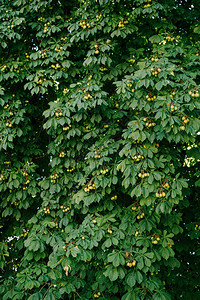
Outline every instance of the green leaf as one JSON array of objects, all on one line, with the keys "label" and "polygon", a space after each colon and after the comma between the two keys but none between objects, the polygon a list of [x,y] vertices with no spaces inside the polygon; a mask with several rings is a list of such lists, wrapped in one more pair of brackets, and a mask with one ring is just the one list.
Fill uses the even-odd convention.
[{"label": "green leaf", "polygon": [[120,264],[124,265],[125,263],[125,257],[124,259],[123,254],[119,253],[112,253],[108,255],[108,262],[112,262],[114,266],[114,267],[118,267]]},{"label": "green leaf", "polygon": [[151,43],[160,43],[163,39],[162,35],[154,35],[149,38],[149,39]]},{"label": "green leaf", "polygon": [[78,257],[77,256],[80,252],[79,248],[76,246],[72,248],[71,248],[70,252],[72,253],[70,254],[74,257]]},{"label": "green leaf", "polygon": [[163,81],[160,81],[156,83],[155,87],[159,92],[162,88],[163,86]]},{"label": "green leaf", "polygon": [[137,282],[140,284],[142,282],[143,278],[143,277],[140,271],[136,271],[136,276],[135,274]]},{"label": "green leaf", "polygon": [[135,286],[136,282],[136,279],[135,272],[133,272],[129,273],[126,277],[126,280],[127,284],[131,287]]},{"label": "green leaf", "polygon": [[50,290],[45,297],[44,300],[56,300],[55,296],[54,295],[51,291],[52,290]]},{"label": "green leaf", "polygon": [[118,272],[117,268],[113,268],[109,274],[109,279],[112,281],[116,281],[119,275]]},{"label": "green leaf", "polygon": [[169,253],[167,248],[162,248],[161,250],[161,254],[163,257],[164,258],[167,260],[169,257]]},{"label": "green leaf", "polygon": [[38,300],[42,299],[43,295],[41,292],[38,292],[33,294],[27,299],[30,300]]}]

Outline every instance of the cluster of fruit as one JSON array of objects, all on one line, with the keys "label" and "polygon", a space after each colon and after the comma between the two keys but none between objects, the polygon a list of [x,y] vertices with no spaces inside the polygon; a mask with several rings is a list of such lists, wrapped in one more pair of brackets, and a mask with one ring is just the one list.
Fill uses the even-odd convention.
[{"label": "cluster of fruit", "polygon": [[69,212],[70,210],[70,208],[68,207],[66,207],[62,205],[60,207],[63,211],[64,212]]},{"label": "cluster of fruit", "polygon": [[154,244],[158,244],[158,243],[160,239],[158,236],[155,235],[151,237],[152,243]]},{"label": "cluster of fruit", "polygon": [[[19,263],[17,264],[13,263],[13,268],[15,268],[15,269],[19,267]],[[17,250],[14,251],[17,252]]]},{"label": "cluster of fruit", "polygon": [[128,21],[126,20],[121,20],[123,21],[119,21],[118,27],[121,28],[122,28],[126,25],[124,24],[128,24]]},{"label": "cluster of fruit", "polygon": [[[89,124],[86,124],[85,129],[87,132],[89,129]],[[83,128],[84,130],[84,127]]]},{"label": "cluster of fruit", "polygon": [[41,50],[43,51],[39,51],[39,55],[40,54],[42,58],[46,58],[47,56],[47,54],[45,50]]},{"label": "cluster of fruit", "polygon": [[172,244],[168,243],[167,242],[167,246],[171,248],[172,246]]},{"label": "cluster of fruit", "polygon": [[196,224],[195,226],[195,230],[200,230],[200,225]]},{"label": "cluster of fruit", "polygon": [[92,78],[92,74],[90,74],[88,78],[88,80],[89,82]]},{"label": "cluster of fruit", "polygon": [[71,21],[72,19],[72,17],[66,20],[67,23]]},{"label": "cluster of fruit", "polygon": [[170,107],[172,113],[173,112],[177,110],[177,106],[172,103]]},{"label": "cluster of fruit", "polygon": [[113,231],[109,228],[108,228],[107,232],[110,234],[112,234]]},{"label": "cluster of fruit", "polygon": [[45,214],[50,214],[50,210],[49,207],[45,207],[44,210]]},{"label": "cluster of fruit", "polygon": [[61,40],[64,41],[68,38],[65,36],[66,37],[61,37]]},{"label": "cluster of fruit", "polygon": [[12,22],[11,25],[8,25],[8,29],[9,28],[12,30],[14,26]]},{"label": "cluster of fruit", "polygon": [[133,205],[131,209],[134,211],[138,210],[137,209],[137,208],[134,204],[134,207]]},{"label": "cluster of fruit", "polygon": [[180,130],[184,131],[185,130],[185,126],[183,125],[182,125],[178,128],[180,128]]},{"label": "cluster of fruit", "polygon": [[110,198],[112,200],[117,200],[117,195],[115,195]]},{"label": "cluster of fruit", "polygon": [[[20,70],[15,68],[13,71],[19,73],[20,71]],[[21,69],[22,71],[22,68]]]},{"label": "cluster of fruit", "polygon": [[169,189],[170,187],[168,181],[164,183],[163,186],[165,188]]},{"label": "cluster of fruit", "polygon": [[142,213],[137,216],[137,218],[138,220],[144,218],[145,214],[143,211]]},{"label": "cluster of fruit", "polygon": [[50,175],[51,181],[52,183],[56,183],[56,181],[59,177],[60,176],[56,173],[54,173]]},{"label": "cluster of fruit", "polygon": [[95,54],[99,54],[99,44],[95,44]]},{"label": "cluster of fruit", "polygon": [[[19,236],[24,237],[26,237],[28,235],[29,231],[25,231]],[[24,228],[23,230],[25,230]]]},{"label": "cluster of fruit", "polygon": [[136,260],[133,259],[129,261],[128,260],[127,265],[129,267],[134,267],[136,264]]},{"label": "cluster of fruit", "polygon": [[101,157],[97,150],[95,150],[94,154],[95,152],[94,158],[100,158]]},{"label": "cluster of fruit", "polygon": [[159,60],[159,59],[156,55],[152,57],[151,60],[151,61],[158,62]]},{"label": "cluster of fruit", "polygon": [[57,63],[56,65],[52,64],[51,67],[52,68],[56,69],[55,70],[59,68],[62,68],[60,67],[62,66]]},{"label": "cluster of fruit", "polygon": [[66,131],[70,129],[72,125],[68,125],[70,126],[65,126],[63,127],[63,131]]},{"label": "cluster of fruit", "polygon": [[150,127],[154,127],[156,124],[152,119],[148,118],[144,118],[143,120],[147,123],[145,125],[150,128]]},{"label": "cluster of fruit", "polygon": [[2,108],[7,109],[9,106],[9,104],[7,104]]},{"label": "cluster of fruit", "polygon": [[55,51],[57,52],[61,52],[62,50],[62,46],[58,46],[60,47],[55,47]]},{"label": "cluster of fruit", "polygon": [[132,155],[132,159],[138,162],[139,161],[142,159],[144,159],[144,156],[143,156],[138,153],[136,153],[133,157]]},{"label": "cluster of fruit", "polygon": [[62,112],[59,110],[58,109],[55,113],[55,115],[57,118],[62,116]]},{"label": "cluster of fruit", "polygon": [[143,171],[137,175],[139,176],[137,177],[143,178],[148,177],[150,175],[148,171],[147,172]]},{"label": "cluster of fruit", "polygon": [[66,153],[63,151],[61,151],[59,155],[59,157],[63,157],[61,158],[65,157]]},{"label": "cluster of fruit", "polygon": [[28,177],[28,173],[27,170],[23,169],[20,171],[22,171],[22,175],[26,177],[27,175]]},{"label": "cluster of fruit", "polygon": [[146,5],[145,3],[144,8],[148,8],[152,6],[151,5],[150,3],[147,4]]},{"label": "cluster of fruit", "polygon": [[156,195],[157,198],[161,198],[166,196],[166,193],[165,192],[161,190],[157,190]]},{"label": "cluster of fruit", "polygon": [[28,178],[24,184],[26,185],[30,183],[30,179]]},{"label": "cluster of fruit", "polygon": [[189,95],[191,95],[193,97],[199,97],[199,92],[196,90],[194,89],[189,91]]},{"label": "cluster of fruit", "polygon": [[4,65],[1,67],[0,68],[2,72],[3,72],[6,68],[8,66]]},{"label": "cluster of fruit", "polygon": [[94,298],[99,298],[101,294],[100,292],[97,292],[94,294]]},{"label": "cluster of fruit", "polygon": [[84,189],[85,192],[87,192],[91,190],[95,189],[95,183],[91,184],[88,184]]},{"label": "cluster of fruit", "polygon": [[135,92],[136,90],[134,87],[131,91],[131,92]]},{"label": "cluster of fruit", "polygon": [[132,87],[132,83],[127,83],[127,86]]},{"label": "cluster of fruit", "polygon": [[38,21],[44,21],[45,18],[44,17],[40,17],[39,16]]},{"label": "cluster of fruit", "polygon": [[151,94],[148,94],[146,97],[147,100],[150,101],[154,101],[156,98],[156,96]]},{"label": "cluster of fruit", "polygon": [[48,31],[48,25],[51,23],[49,22],[48,22],[44,24],[44,33],[47,33]]},{"label": "cluster of fruit", "polygon": [[109,171],[107,167],[106,169],[101,169],[100,172],[101,174],[105,174]]},{"label": "cluster of fruit", "polygon": [[44,81],[40,78],[36,83],[38,84],[42,84],[43,82]]},{"label": "cluster of fruit", "polygon": [[[7,109],[9,106],[9,104],[6,104],[4,107],[4,109]],[[13,113],[10,109],[9,115],[10,113],[10,116],[13,116]]]},{"label": "cluster of fruit", "polygon": [[7,120],[6,125],[8,127],[12,127],[11,121],[9,120]]},{"label": "cluster of fruit", "polygon": [[96,16],[97,21],[99,21],[101,19],[102,15],[101,13],[98,13]]},{"label": "cluster of fruit", "polygon": [[161,69],[159,68],[154,68],[156,69],[152,68],[151,69],[153,77],[154,75],[156,78],[161,71]]},{"label": "cluster of fruit", "polygon": [[169,41],[174,41],[175,38],[170,34],[169,33],[166,37],[166,40]]},{"label": "cluster of fruit", "polygon": [[[15,245],[13,243],[9,245],[13,248],[10,249],[15,252],[18,252],[16,251],[18,250],[14,249]],[[17,266],[16,264],[15,266]],[[14,267],[14,264],[13,265]]]},{"label": "cluster of fruit", "polygon": [[135,61],[135,57],[136,56],[132,55],[129,60],[129,62],[134,63]]},{"label": "cluster of fruit", "polygon": [[84,99],[89,100],[87,99],[92,99],[92,95],[90,93],[86,93],[84,97]]},{"label": "cluster of fruit", "polygon": [[186,124],[190,121],[189,120],[187,117],[183,116],[182,119],[185,124]]},{"label": "cluster of fruit", "polygon": [[74,168],[70,168],[72,169],[68,168],[67,171],[68,172],[72,172],[76,169]]},{"label": "cluster of fruit", "polygon": [[139,138],[138,139],[134,139],[133,138],[132,143],[136,144],[139,144],[141,141],[141,139]]},{"label": "cluster of fruit", "polygon": [[176,93],[175,90],[173,90],[171,91],[169,96],[171,97],[175,96]]},{"label": "cluster of fruit", "polygon": [[104,67],[100,67],[100,71],[101,71],[104,72],[102,71],[107,71],[108,69]]},{"label": "cluster of fruit", "polygon": [[137,231],[136,229],[135,236],[136,237],[137,237],[139,233],[138,229]]},{"label": "cluster of fruit", "polygon": [[64,88],[63,93],[64,95],[68,93],[69,91],[69,89],[68,88]]},{"label": "cluster of fruit", "polygon": [[25,53],[25,56],[28,61],[30,57],[31,56],[27,53]]},{"label": "cluster of fruit", "polygon": [[0,135],[0,141],[4,140],[3,139],[2,135],[1,137]]},{"label": "cluster of fruit", "polygon": [[80,22],[80,26],[84,29],[88,28],[86,27],[90,28],[90,27],[89,23],[85,20],[81,20]]},{"label": "cluster of fruit", "polygon": [[92,221],[95,225],[97,222],[94,218]]},{"label": "cluster of fruit", "polygon": [[4,180],[4,177],[2,173],[0,175],[0,181]]}]

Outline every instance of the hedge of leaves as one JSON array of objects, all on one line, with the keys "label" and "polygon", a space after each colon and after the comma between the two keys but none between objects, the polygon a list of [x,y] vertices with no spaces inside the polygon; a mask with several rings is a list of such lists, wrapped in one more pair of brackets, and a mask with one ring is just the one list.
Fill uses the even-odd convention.
[{"label": "hedge of leaves", "polygon": [[199,188],[200,184],[199,153],[200,110],[199,87],[200,80],[199,1],[163,0],[73,0],[69,1],[37,0],[0,0],[0,193],[1,197],[0,210],[1,214],[0,225],[0,299],[27,300],[80,299],[139,300],[200,299],[199,273],[200,237]]}]

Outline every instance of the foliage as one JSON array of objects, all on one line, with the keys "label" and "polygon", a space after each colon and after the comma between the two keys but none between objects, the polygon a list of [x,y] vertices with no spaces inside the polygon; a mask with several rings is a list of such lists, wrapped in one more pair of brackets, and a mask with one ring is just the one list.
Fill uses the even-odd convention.
[{"label": "foliage", "polygon": [[2,300],[13,299],[43,300],[64,299],[108,299],[117,300],[150,299],[157,300],[180,299],[200,299],[199,275],[200,235],[199,210],[199,131],[200,127],[199,110],[199,80],[200,76],[199,35],[200,31],[198,6],[200,1],[162,0],[91,0],[58,1],[46,0],[0,0],[0,114],[0,191],[1,195],[0,244],[0,292]]}]

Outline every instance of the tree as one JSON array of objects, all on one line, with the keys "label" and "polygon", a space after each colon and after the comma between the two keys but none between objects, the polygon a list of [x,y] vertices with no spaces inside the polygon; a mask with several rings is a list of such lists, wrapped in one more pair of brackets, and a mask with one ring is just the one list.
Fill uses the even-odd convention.
[{"label": "tree", "polygon": [[110,299],[114,300],[151,299],[199,299],[200,294],[199,275],[199,239],[200,235],[199,200],[199,127],[199,83],[200,79],[199,38],[200,31],[198,6],[200,1],[164,0],[95,0],[54,1],[50,0],[0,0],[0,56],[0,114],[0,191],[1,195],[0,252],[1,281],[0,293],[3,300],[12,299],[44,300],[61,299]]}]

